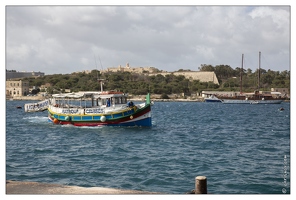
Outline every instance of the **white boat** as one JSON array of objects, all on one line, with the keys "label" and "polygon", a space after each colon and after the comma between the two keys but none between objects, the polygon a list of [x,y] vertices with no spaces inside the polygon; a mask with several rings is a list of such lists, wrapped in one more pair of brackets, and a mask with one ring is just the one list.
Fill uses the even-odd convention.
[{"label": "white boat", "polygon": [[204,98],[205,102],[220,102],[221,103],[222,102],[221,99],[218,98],[214,95],[212,95],[206,98]]},{"label": "white boat", "polygon": [[25,112],[39,112],[47,110],[49,105],[49,99],[48,99],[35,103],[29,103],[24,105]]}]

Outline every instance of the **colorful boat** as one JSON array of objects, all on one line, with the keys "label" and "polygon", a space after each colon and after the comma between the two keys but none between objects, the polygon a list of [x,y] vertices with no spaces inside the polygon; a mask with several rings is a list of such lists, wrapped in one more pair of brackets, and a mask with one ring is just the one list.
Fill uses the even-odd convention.
[{"label": "colorful boat", "polygon": [[122,92],[110,91],[101,91],[102,92],[94,91],[72,93],[56,94],[52,95],[48,109],[48,117],[49,121],[55,124],[81,126],[139,126],[148,127],[152,126],[150,94],[148,93],[146,97],[146,102],[137,104],[127,100],[127,94]]}]

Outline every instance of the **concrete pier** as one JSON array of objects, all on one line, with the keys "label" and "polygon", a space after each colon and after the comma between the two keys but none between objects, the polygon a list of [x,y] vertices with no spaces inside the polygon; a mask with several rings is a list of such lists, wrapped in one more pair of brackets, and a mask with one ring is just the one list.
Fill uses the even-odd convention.
[{"label": "concrete pier", "polygon": [[91,195],[100,194],[159,194],[161,193],[149,192],[145,191],[127,190],[116,189],[99,187],[87,187],[71,186],[56,184],[41,183],[35,182],[29,182],[17,181],[7,180],[6,183],[6,194],[61,194],[82,195],[93,194]]}]

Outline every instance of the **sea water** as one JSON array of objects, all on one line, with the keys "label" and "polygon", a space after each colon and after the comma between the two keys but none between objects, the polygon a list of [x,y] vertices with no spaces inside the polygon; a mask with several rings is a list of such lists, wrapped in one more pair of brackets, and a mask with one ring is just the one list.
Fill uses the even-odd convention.
[{"label": "sea water", "polygon": [[104,187],[129,190],[135,190],[157,192],[169,194],[186,194],[195,188],[195,176],[206,176],[208,193],[215,194],[290,194],[290,103],[274,104],[263,105],[259,104],[242,105],[198,102],[156,102],[152,107],[152,120],[153,126],[149,128],[139,127],[80,127],[56,125],[48,122],[47,111],[35,113],[25,113],[23,109],[17,109],[16,106],[22,106],[29,101],[6,101],[6,179],[11,180],[74,185],[85,187]]}]

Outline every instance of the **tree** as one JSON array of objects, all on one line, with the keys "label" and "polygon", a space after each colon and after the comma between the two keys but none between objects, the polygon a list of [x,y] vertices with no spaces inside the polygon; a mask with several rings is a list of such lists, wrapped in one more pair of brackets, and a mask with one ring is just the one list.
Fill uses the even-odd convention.
[{"label": "tree", "polygon": [[225,79],[235,76],[235,71],[228,65],[220,65],[216,66],[214,71],[218,79]]},{"label": "tree", "polygon": [[201,71],[215,71],[215,68],[211,65],[201,64],[201,67],[197,68]]}]

